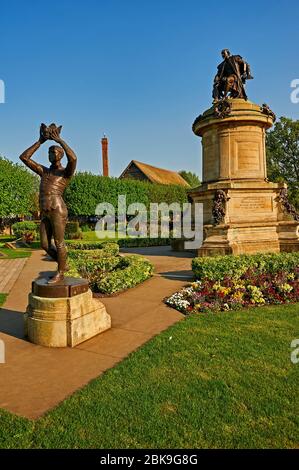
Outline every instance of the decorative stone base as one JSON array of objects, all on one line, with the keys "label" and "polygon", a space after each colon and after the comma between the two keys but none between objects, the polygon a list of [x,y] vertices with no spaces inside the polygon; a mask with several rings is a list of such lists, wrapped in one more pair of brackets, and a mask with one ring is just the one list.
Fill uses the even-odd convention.
[{"label": "decorative stone base", "polygon": [[[198,256],[213,256],[229,254],[255,253],[262,252],[299,251],[299,224],[285,213],[279,199],[280,190],[286,186],[282,183],[237,181],[233,182],[223,182],[204,184],[202,188],[191,192],[193,201],[203,203],[204,211],[203,217],[204,221],[204,241],[198,252]],[[226,195],[224,220],[218,224],[213,223],[213,204],[215,193],[220,190]]]},{"label": "decorative stone base", "polygon": [[[296,235],[297,224],[292,222],[290,226],[287,222],[284,223],[264,224],[264,225],[252,223],[246,226],[245,224],[227,226],[223,224],[216,226],[204,226],[206,237],[201,247],[198,251],[198,256],[214,256],[232,254],[237,255],[245,253],[249,254],[273,252],[282,252],[280,251],[290,252],[299,251],[299,241],[298,234]],[[292,236],[288,238],[281,238],[282,233],[288,233]]]},{"label": "decorative stone base", "polygon": [[91,290],[87,290],[86,292],[70,297],[52,298],[42,297],[29,293],[29,304],[25,316],[25,333],[31,342],[42,346],[51,347],[73,347],[110,328],[111,326],[111,319],[104,306],[100,301],[93,299]]},{"label": "decorative stone base", "polygon": [[202,246],[198,251],[199,256],[266,252],[299,251],[299,223],[292,218],[282,195],[286,190],[285,183],[272,183],[267,181],[265,138],[265,131],[272,126],[274,116],[267,107],[258,105],[242,99],[227,99],[227,112],[220,118],[214,106],[197,118],[193,125],[193,132],[202,138],[203,154],[203,185],[188,192],[193,202],[203,204],[203,221],[204,229]]}]

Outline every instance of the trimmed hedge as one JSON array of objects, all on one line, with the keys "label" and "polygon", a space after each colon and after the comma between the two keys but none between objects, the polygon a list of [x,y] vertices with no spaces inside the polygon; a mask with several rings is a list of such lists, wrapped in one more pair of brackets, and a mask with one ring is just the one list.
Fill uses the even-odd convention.
[{"label": "trimmed hedge", "polygon": [[117,242],[119,246],[124,248],[135,247],[141,247],[162,246],[166,246],[170,245],[170,239],[168,238],[127,238],[125,239],[119,239],[115,241]]},{"label": "trimmed hedge", "polygon": [[105,257],[101,256],[97,258],[93,257],[94,258],[83,257],[73,258],[69,257],[68,263],[70,268],[68,272],[68,276],[77,277],[82,277],[89,280],[90,287],[93,291],[97,291],[96,287],[98,282],[108,273],[119,266],[120,260],[120,256],[115,256]]},{"label": "trimmed hedge", "polygon": [[170,238],[127,238],[125,239],[114,239],[110,241],[100,241],[96,242],[92,241],[91,242],[87,241],[69,241],[71,240],[66,241],[66,245],[71,249],[91,250],[96,249],[102,249],[105,244],[117,244],[120,248],[139,247],[162,246],[166,246],[170,245]]},{"label": "trimmed hedge", "polygon": [[110,294],[133,287],[151,277],[153,273],[153,266],[148,259],[138,256],[128,256],[123,258],[122,257],[117,269],[109,273],[97,282],[97,287],[100,292]]},{"label": "trimmed hedge", "polygon": [[145,204],[148,210],[151,202],[157,203],[164,202],[168,204],[175,202],[182,203],[187,201],[187,188],[182,186],[156,184],[130,179],[123,179],[99,176],[86,172],[78,172],[72,179],[64,194],[64,197],[68,207],[70,216],[90,216],[95,214],[95,210],[97,205],[102,202],[110,202],[117,211],[118,199],[118,195],[126,195],[127,205],[137,202]]},{"label": "trimmed hedge", "polygon": [[220,281],[227,277],[234,279],[238,279],[249,270],[253,270],[256,274],[269,273],[278,273],[283,271],[292,272],[299,266],[299,252],[293,253],[260,253],[252,255],[246,255],[246,254],[235,256],[230,255],[207,258],[203,258],[199,257],[192,260],[192,269],[196,279],[210,279],[216,281]]},{"label": "trimmed hedge", "polygon": [[[85,249],[70,249],[68,260],[69,267],[68,276],[81,277],[88,279],[90,287],[93,292],[98,292],[110,294],[130,288],[149,278],[153,272],[153,267],[151,263],[143,257],[137,256],[130,256],[124,257],[119,255],[119,247],[117,243],[106,242],[98,244],[97,248]],[[77,245],[82,247],[83,243],[78,242]]]},{"label": "trimmed hedge", "polygon": [[114,243],[104,243],[101,247],[93,248],[88,247],[87,249],[78,248],[74,249],[69,248],[69,255],[72,259],[87,258],[102,258],[112,256],[117,256],[119,253],[119,248],[118,244]]},{"label": "trimmed hedge", "polygon": [[119,246],[116,241],[89,242],[85,241],[69,241],[69,240],[65,242],[69,250],[80,250],[84,251],[97,250],[103,250],[107,255],[111,255],[118,254],[119,252]]}]

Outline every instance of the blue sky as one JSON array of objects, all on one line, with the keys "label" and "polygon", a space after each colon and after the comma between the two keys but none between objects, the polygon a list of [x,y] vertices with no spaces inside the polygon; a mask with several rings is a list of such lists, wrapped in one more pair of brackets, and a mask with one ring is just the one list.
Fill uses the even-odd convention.
[{"label": "blue sky", "polygon": [[[248,82],[247,89],[249,99],[260,104],[266,101],[278,116],[285,115],[299,120],[299,106],[290,102],[290,81],[299,77],[298,43],[299,2],[295,1],[260,1],[201,2],[197,0],[83,0],[19,1],[0,3],[0,79],[4,80],[6,89],[6,104],[0,104],[0,153],[15,161],[23,150],[37,139],[39,124],[55,122],[63,125],[63,136],[78,154],[79,169],[100,173],[100,139],[105,132],[110,140],[109,156],[111,174],[117,177],[132,159],[175,170],[186,169],[201,174],[200,139],[192,134],[191,126],[194,119],[211,105],[211,88],[222,47],[243,56],[251,65],[254,80]],[[41,162],[46,161],[48,144],[44,144],[37,157]]]}]

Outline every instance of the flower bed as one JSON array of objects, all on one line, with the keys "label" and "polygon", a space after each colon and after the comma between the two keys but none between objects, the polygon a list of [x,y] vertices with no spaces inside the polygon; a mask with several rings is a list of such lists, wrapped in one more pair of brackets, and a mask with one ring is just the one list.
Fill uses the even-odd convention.
[{"label": "flower bed", "polygon": [[153,273],[153,266],[148,260],[140,256],[119,256],[119,244],[106,242],[102,244],[100,249],[82,249],[83,244],[78,244],[81,249],[69,250],[68,262],[69,266],[68,276],[81,277],[88,279],[91,290],[96,293],[111,294],[133,287],[151,277]]},{"label": "flower bed", "polygon": [[220,281],[207,279],[197,280],[165,300],[166,304],[176,309],[185,314],[212,311],[236,310],[245,307],[299,302],[299,269],[297,266],[293,272],[283,271],[275,273],[256,273],[253,269],[249,269],[242,274],[239,278],[232,278],[226,277]]}]

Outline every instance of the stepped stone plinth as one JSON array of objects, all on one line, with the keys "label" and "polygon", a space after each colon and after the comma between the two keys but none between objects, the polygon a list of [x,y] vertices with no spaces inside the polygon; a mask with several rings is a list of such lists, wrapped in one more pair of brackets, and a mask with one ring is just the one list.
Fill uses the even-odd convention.
[{"label": "stepped stone plinth", "polygon": [[273,125],[274,115],[266,105],[260,106],[244,99],[227,98],[213,106],[196,119],[193,125],[193,132],[202,138],[203,184],[189,193],[194,203],[203,203],[204,238],[202,246],[198,251],[198,256],[214,256],[214,255],[286,251],[299,251],[299,225],[289,212],[286,200],[286,183],[271,183],[267,179],[265,140],[265,132]]},{"label": "stepped stone plinth", "polygon": [[42,346],[53,347],[73,347],[105,331],[111,327],[111,319],[103,303],[97,300],[93,299],[92,293],[88,286],[87,280],[67,277],[64,280],[56,284],[47,284],[47,279],[43,279],[37,280],[32,283],[32,291],[29,295],[29,302],[25,316],[25,333],[29,340],[34,343]]}]

